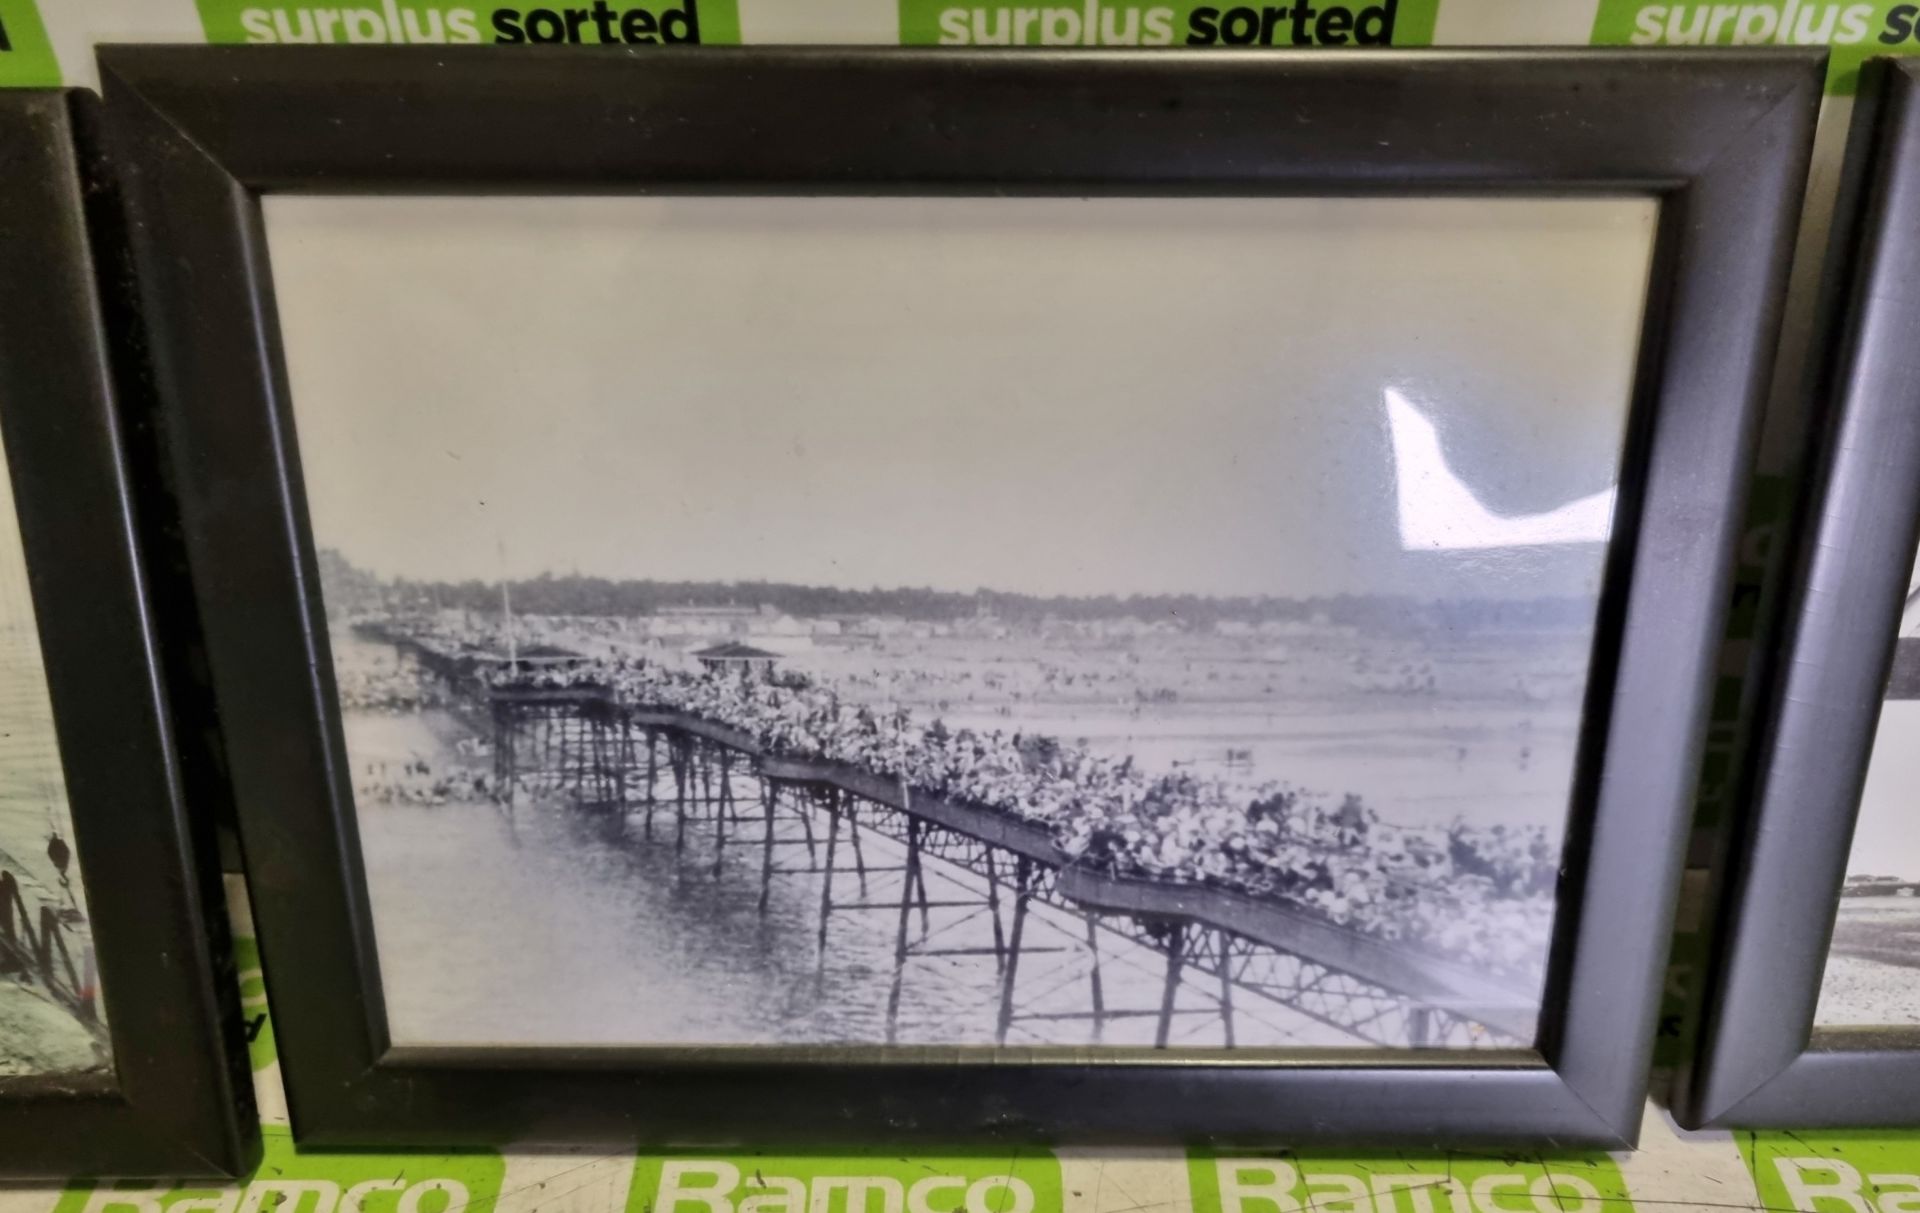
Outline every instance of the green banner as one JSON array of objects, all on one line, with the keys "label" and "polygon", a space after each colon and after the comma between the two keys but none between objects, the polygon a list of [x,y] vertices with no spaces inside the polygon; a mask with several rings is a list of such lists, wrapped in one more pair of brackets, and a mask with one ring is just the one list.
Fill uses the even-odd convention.
[{"label": "green banner", "polygon": [[60,69],[34,0],[0,0],[0,87],[57,87],[61,82]]},{"label": "green banner", "polygon": [[1832,51],[1827,85],[1829,93],[1850,94],[1856,89],[1861,63],[1871,56],[1920,52],[1920,3],[1891,0],[1867,2],[1823,2],[1819,0],[1749,0],[1745,3],[1648,3],[1643,0],[1600,0],[1591,39],[1595,45],[1762,46],[1827,46]]},{"label": "green banner", "polygon": [[1155,0],[1088,0],[1050,5],[1004,0],[899,0],[900,40],[907,45],[1334,47],[1349,46],[1414,46],[1431,44],[1439,0],[1302,0],[1283,6]]},{"label": "green banner", "polygon": [[490,1213],[499,1196],[506,1167],[495,1153],[440,1155],[416,1153],[398,1155],[297,1152],[285,1128],[263,1127],[263,1159],[251,1177],[230,1185],[173,1186],[130,1183],[78,1184],[64,1191],[53,1213],[459,1213]]},{"label": "green banner", "polygon": [[1617,1213],[1634,1208],[1623,1178],[1615,1163],[1604,1154],[1563,1156],[1547,1162],[1522,1157],[1361,1155],[1328,1156],[1222,1151],[1190,1152],[1188,1166],[1194,1213],[1446,1213]]},{"label": "green banner", "polygon": [[744,1150],[710,1155],[641,1155],[636,1162],[626,1213],[1060,1213],[1063,1201],[1059,1162],[1049,1151],[1030,1149],[983,1153],[901,1152],[875,1149],[819,1154],[786,1154]]},{"label": "green banner", "polygon": [[1738,1133],[1740,1151],[1754,1178],[1761,1206],[1769,1210],[1798,1210],[1807,1213],[1909,1213],[1920,1208],[1920,1131],[1826,1131]]},{"label": "green banner", "polygon": [[588,3],[473,4],[454,0],[360,0],[356,3],[313,3],[306,0],[195,0],[209,43],[428,44],[612,44],[617,45],[738,44],[740,30],[736,0],[594,0]]}]

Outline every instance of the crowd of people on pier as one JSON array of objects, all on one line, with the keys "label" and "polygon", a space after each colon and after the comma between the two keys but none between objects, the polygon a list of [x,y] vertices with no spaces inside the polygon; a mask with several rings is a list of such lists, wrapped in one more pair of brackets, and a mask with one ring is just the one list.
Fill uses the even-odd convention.
[{"label": "crowd of people on pier", "polygon": [[[776,756],[842,763],[900,781],[918,795],[932,795],[1020,818],[1048,829],[1066,861],[1149,879],[1198,882],[1277,900],[1381,939],[1413,943],[1512,977],[1537,979],[1552,925],[1559,849],[1545,829],[1455,822],[1443,828],[1391,824],[1361,798],[1269,784],[1253,792],[1220,778],[1182,771],[1159,773],[1036,733],[950,729],[941,721],[845,701],[832,687],[791,671],[688,670],[632,657],[585,659],[531,667],[475,662],[475,677],[523,687],[599,686],[628,706],[677,711],[740,730]],[[470,638],[415,636],[413,641],[459,651]]]}]

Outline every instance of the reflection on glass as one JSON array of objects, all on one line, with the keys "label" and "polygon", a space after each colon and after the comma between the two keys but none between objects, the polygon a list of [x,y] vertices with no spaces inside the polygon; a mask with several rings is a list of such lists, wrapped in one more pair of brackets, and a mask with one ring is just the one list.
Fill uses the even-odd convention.
[{"label": "reflection on glass", "polygon": [[1485,1046],[1530,1042],[1537,1016],[1586,670],[1645,288],[1654,209],[1650,200],[802,199],[400,200],[269,198],[265,210],[391,1027],[401,1043]]},{"label": "reflection on glass", "polygon": [[1920,685],[1920,565],[1916,563],[1896,645],[1895,659],[1880,717],[1854,833],[1851,855],[1819,998],[1816,1023],[1825,1027],[1920,1025],[1920,820],[1914,812],[1913,790],[1920,781]]},{"label": "reflection on glass", "polygon": [[0,450],[0,1078],[101,1070],[108,1064],[108,1043],[95,975],[92,936],[72,843],[72,828],[10,480]]},{"label": "reflection on glass", "polygon": [[1394,473],[1402,545],[1411,550],[1451,550],[1521,547],[1547,544],[1600,543],[1609,538],[1615,492],[1612,486],[1543,512],[1505,515],[1492,512],[1449,466],[1435,425],[1395,387],[1383,391],[1393,443]]}]

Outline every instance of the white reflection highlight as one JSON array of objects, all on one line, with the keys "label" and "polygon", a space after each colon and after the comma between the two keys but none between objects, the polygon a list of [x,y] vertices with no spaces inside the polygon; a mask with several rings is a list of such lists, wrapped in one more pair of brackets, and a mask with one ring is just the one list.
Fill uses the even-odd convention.
[{"label": "white reflection highlight", "polygon": [[1507,516],[1492,513],[1448,465],[1435,425],[1396,388],[1387,387],[1384,395],[1394,455],[1400,536],[1404,550],[1463,550],[1594,542],[1603,542],[1609,537],[1615,490],[1611,487],[1543,513]]}]

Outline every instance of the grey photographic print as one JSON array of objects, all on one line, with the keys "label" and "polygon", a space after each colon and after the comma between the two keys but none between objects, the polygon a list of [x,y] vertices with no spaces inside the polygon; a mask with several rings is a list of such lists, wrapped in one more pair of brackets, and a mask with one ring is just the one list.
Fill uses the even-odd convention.
[{"label": "grey photographic print", "polygon": [[75,853],[63,771],[28,581],[25,557],[4,451],[0,451],[0,1080],[105,1070],[110,1063],[109,1044],[96,974],[93,940]]},{"label": "grey photographic print", "polygon": [[391,1038],[400,1045],[1373,1047],[1465,1049],[1533,1043],[1654,233],[1652,201],[947,198],[397,199],[267,196],[266,230]]},{"label": "grey photographic print", "polygon": [[1848,868],[1822,982],[1815,1022],[1824,1027],[1910,1026],[1920,1023],[1920,816],[1912,794],[1920,775],[1920,751],[1913,743],[1920,735],[1920,563],[1917,559],[1896,641],[1894,661],[1880,715],[1854,830]]}]

